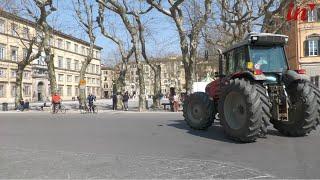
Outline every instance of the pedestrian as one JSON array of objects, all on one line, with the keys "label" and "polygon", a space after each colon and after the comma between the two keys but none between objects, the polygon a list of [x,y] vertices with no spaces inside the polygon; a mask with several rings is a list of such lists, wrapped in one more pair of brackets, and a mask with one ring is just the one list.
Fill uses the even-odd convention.
[{"label": "pedestrian", "polygon": [[23,110],[29,110],[30,107],[29,102],[27,99],[24,103],[23,108]]},{"label": "pedestrian", "polygon": [[113,106],[113,110],[117,110],[117,95],[114,93],[112,97]]},{"label": "pedestrian", "polygon": [[128,111],[128,105],[129,97],[128,92],[124,92],[126,93],[124,94],[122,99],[124,107],[124,110],[127,111]]},{"label": "pedestrian", "polygon": [[169,98],[170,107],[170,111],[174,112],[174,100],[175,92],[175,88],[171,87],[170,89]]},{"label": "pedestrian", "polygon": [[175,93],[174,92],[173,100],[173,104],[174,112],[178,112],[179,108],[179,98],[177,94]]},{"label": "pedestrian", "polygon": [[24,102],[24,101],[25,100],[21,99],[17,108],[17,111],[24,111],[24,105],[25,107]]},{"label": "pedestrian", "polygon": [[57,113],[57,110],[60,109],[61,109],[61,104],[62,100],[60,95],[56,92],[56,93],[53,94],[52,99],[52,105],[53,103],[52,109],[53,107],[52,111],[53,113]]},{"label": "pedestrian", "polygon": [[89,107],[89,112],[93,112],[95,111],[94,107],[95,109],[94,104],[93,102],[96,101],[96,96],[91,93],[90,92],[87,98]]}]

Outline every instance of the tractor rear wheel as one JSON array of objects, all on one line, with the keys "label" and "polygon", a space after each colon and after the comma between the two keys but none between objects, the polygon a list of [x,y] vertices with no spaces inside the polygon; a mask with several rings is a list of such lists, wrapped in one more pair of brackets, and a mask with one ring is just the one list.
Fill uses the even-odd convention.
[{"label": "tractor rear wheel", "polygon": [[218,110],[219,108],[219,115],[221,123],[227,135],[231,138],[237,141],[244,142],[254,142],[260,135],[265,133],[270,116],[270,106],[268,101],[266,97],[266,92],[264,88],[260,84],[244,79],[238,79],[230,80],[230,84],[225,87],[219,101]]},{"label": "tractor rear wheel", "polygon": [[290,99],[292,105],[288,110],[288,121],[282,121],[272,120],[271,122],[278,131],[283,134],[287,136],[297,137],[306,135],[316,128],[318,123],[320,114],[319,111],[320,102],[319,92],[310,82],[304,81],[299,81],[291,84],[287,87],[287,92]]},{"label": "tractor rear wheel", "polygon": [[206,93],[200,92],[196,92],[187,97],[184,102],[183,107],[183,115],[185,119],[185,120],[190,127],[197,130],[205,130],[211,126],[214,120],[214,110],[213,101],[210,100],[208,95]]}]

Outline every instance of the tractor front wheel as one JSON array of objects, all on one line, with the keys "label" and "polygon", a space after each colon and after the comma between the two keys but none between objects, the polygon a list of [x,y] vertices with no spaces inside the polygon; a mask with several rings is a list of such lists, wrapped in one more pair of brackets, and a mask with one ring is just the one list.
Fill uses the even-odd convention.
[{"label": "tractor front wheel", "polygon": [[183,107],[183,115],[185,119],[185,120],[190,127],[197,130],[205,130],[211,126],[213,122],[214,118],[214,110],[213,101],[210,100],[208,95],[206,93],[200,92],[196,92],[187,97],[184,102]]}]

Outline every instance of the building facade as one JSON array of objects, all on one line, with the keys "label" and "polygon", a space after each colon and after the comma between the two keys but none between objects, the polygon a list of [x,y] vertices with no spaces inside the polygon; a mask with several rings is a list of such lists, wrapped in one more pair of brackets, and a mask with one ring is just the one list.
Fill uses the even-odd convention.
[{"label": "building facade", "polygon": [[103,98],[111,98],[111,97],[113,94],[113,84],[116,77],[115,73],[115,69],[113,68],[102,65],[101,68],[101,85],[102,93],[101,91],[102,97]]},{"label": "building facade", "polygon": [[[17,63],[23,59],[26,50],[22,42],[28,43],[28,39],[35,36],[37,34],[34,23],[28,20],[0,10],[0,102],[14,102],[15,98],[15,82],[17,67]],[[50,40],[53,49],[55,69],[58,90],[61,95],[63,100],[69,100],[76,99],[79,93],[78,85],[80,80],[79,77],[79,73],[82,63],[85,59],[89,50],[89,43],[82,40],[55,30]],[[32,62],[25,70],[23,80],[23,98],[32,102],[41,101],[48,99],[51,97],[50,87],[44,53],[42,53],[42,56],[38,59]],[[88,67],[85,79],[87,83],[86,90],[96,95],[97,97],[101,97],[101,62],[100,57],[102,47],[95,46],[94,51],[94,58]]]},{"label": "building facade", "polygon": [[[161,92],[165,95],[169,95],[170,90],[171,86],[175,88],[177,92],[185,92],[184,88],[186,83],[185,80],[185,73],[184,69],[183,64],[180,57],[169,57],[162,59],[154,59],[150,62],[154,64],[160,65],[161,69]],[[130,95],[139,95],[139,80],[137,70],[137,66],[135,62],[130,62],[128,65],[128,70],[126,74],[126,85],[125,89],[129,92]],[[145,87],[145,93],[148,97],[152,97],[154,95],[153,90],[154,74],[152,70],[149,65],[144,62],[140,62],[144,64],[143,65]],[[213,76],[214,71],[213,64],[199,59],[197,63],[196,71],[197,77],[196,81],[200,81],[204,79],[209,74]],[[119,63],[116,67],[120,67]]]},{"label": "building facade", "polygon": [[290,21],[288,25],[283,29],[282,33],[289,35],[289,42],[286,51],[289,63],[291,69],[305,69],[308,76],[310,76],[312,82],[319,88],[320,64],[320,0],[317,0],[316,8],[312,10],[308,10],[307,17],[306,21],[297,20],[299,21]]}]

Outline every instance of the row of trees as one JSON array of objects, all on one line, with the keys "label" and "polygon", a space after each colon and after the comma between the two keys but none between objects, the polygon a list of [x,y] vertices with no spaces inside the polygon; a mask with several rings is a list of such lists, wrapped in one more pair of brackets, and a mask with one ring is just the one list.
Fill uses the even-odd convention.
[{"label": "row of trees", "polygon": [[[93,58],[93,51],[96,41],[97,33],[114,43],[121,57],[121,64],[120,73],[115,85],[116,91],[124,91],[128,63],[131,59],[136,61],[139,80],[139,110],[143,111],[145,107],[145,90],[142,61],[146,62],[153,71],[153,82],[154,90],[153,107],[160,107],[161,81],[161,70],[160,66],[150,62],[147,44],[148,36],[146,32],[148,19],[151,15],[156,13],[160,16],[168,17],[167,19],[177,31],[186,81],[185,89],[187,93],[191,93],[192,85],[195,80],[195,74],[196,60],[201,47],[219,48],[228,46],[233,43],[242,39],[245,34],[252,31],[271,32],[276,32],[283,27],[287,23],[284,19],[285,10],[289,5],[290,1],[284,0],[205,0],[201,1],[195,0],[107,0],[72,0],[74,10],[74,14],[78,23],[83,29],[90,43],[90,49],[86,59],[83,63],[80,72],[80,79],[84,79],[86,68]],[[54,30],[48,23],[48,16],[57,10],[54,6],[52,0],[28,0],[28,2],[36,7],[38,11],[38,16],[34,14],[30,8],[26,8],[28,13],[34,20],[36,24],[36,30],[41,33],[40,39],[36,36],[23,44],[29,49],[26,57],[18,64],[17,89],[17,101],[22,98],[22,94],[21,85],[24,68],[34,60],[40,57],[42,52],[44,52],[48,70],[52,93],[56,92],[56,81],[53,62],[54,56],[50,42],[50,38]],[[122,32],[129,35],[125,36],[116,32],[118,27],[113,26],[110,19],[111,14],[121,21]],[[80,93],[80,103],[85,103],[85,94],[83,90]],[[38,54],[32,51],[36,46],[38,49]]]}]

